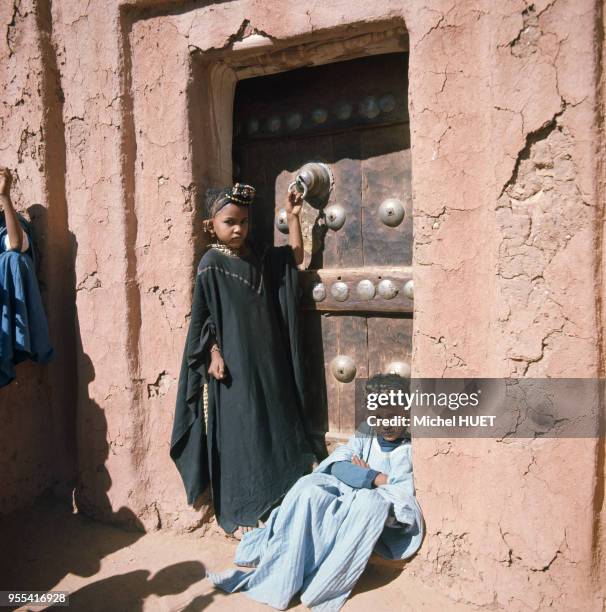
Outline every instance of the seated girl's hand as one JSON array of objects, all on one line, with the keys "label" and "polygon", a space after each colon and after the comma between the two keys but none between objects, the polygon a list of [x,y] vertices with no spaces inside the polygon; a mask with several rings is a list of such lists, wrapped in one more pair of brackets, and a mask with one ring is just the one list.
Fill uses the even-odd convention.
[{"label": "seated girl's hand", "polygon": [[375,478],[372,484],[376,487],[388,484],[388,475],[387,475],[383,473],[379,473]]},{"label": "seated girl's hand", "polygon": [[368,463],[364,461],[359,457],[355,454],[352,458],[352,464],[356,465],[363,468],[367,468],[368,470],[369,466]]},{"label": "seated girl's hand", "polygon": [[225,364],[223,359],[219,352],[215,351],[211,351],[211,362],[208,371],[208,373],[218,380],[223,380],[225,377]]}]

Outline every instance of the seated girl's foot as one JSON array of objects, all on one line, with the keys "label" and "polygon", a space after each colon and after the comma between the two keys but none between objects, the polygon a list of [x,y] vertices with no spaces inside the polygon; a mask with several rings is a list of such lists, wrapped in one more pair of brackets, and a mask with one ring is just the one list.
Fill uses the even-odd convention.
[{"label": "seated girl's foot", "polygon": [[248,533],[254,529],[255,529],[255,527],[247,526],[240,526],[231,534],[227,534],[227,538],[228,537],[238,540],[239,542],[245,534]]}]

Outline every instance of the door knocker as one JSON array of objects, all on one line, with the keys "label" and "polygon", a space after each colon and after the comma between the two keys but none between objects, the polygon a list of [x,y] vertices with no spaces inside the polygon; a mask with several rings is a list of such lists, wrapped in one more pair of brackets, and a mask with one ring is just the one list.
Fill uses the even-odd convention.
[{"label": "door knocker", "polygon": [[320,208],[325,205],[332,189],[334,181],[332,174],[329,168],[326,164],[318,162],[311,162],[304,165],[297,173],[295,179],[289,186],[289,191],[294,188],[302,194],[303,199],[316,208]]}]

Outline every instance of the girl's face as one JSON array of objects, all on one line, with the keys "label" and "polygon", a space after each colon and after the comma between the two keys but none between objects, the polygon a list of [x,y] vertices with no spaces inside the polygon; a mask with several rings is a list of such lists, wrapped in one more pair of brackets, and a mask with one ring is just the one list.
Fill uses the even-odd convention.
[{"label": "girl's face", "polygon": [[212,219],[214,231],[218,240],[223,243],[233,248],[238,248],[242,246],[248,234],[249,224],[248,208],[245,206],[239,206],[232,204],[228,204],[221,209]]}]

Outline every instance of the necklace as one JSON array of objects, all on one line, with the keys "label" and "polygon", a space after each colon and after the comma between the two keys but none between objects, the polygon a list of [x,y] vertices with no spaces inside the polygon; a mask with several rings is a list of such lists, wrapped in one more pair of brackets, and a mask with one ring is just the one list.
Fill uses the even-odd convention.
[{"label": "necklace", "polygon": [[210,243],[210,247],[215,249],[228,256],[233,257],[240,258],[240,250],[233,249],[224,244],[220,243]]}]

